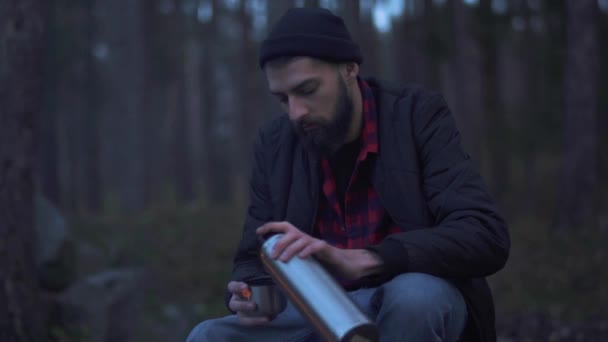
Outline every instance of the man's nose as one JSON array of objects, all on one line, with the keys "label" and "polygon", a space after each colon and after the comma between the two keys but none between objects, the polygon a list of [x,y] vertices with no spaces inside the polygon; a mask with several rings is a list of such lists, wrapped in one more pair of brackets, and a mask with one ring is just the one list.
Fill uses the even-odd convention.
[{"label": "man's nose", "polygon": [[295,98],[290,98],[289,100],[289,104],[288,108],[289,112],[289,116],[292,121],[297,121],[307,114],[308,111],[306,107],[302,102]]}]

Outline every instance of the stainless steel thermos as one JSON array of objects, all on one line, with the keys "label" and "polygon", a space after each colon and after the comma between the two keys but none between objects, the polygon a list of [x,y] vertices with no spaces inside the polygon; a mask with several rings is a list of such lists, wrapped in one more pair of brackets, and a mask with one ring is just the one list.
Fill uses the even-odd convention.
[{"label": "stainless steel thermos", "polygon": [[291,301],[299,310],[315,327],[325,340],[338,342],[357,342],[378,341],[377,327],[356,305],[349,297],[345,291],[314,257],[300,258],[296,256],[285,262],[270,257],[275,244],[284,234],[277,234],[270,237],[262,243],[261,254],[261,260],[271,275]]}]

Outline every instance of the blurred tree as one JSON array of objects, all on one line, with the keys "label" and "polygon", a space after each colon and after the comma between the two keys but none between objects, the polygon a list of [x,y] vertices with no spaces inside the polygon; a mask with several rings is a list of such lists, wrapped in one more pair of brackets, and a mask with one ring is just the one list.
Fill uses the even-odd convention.
[{"label": "blurred tree", "polygon": [[561,191],[557,213],[556,230],[570,230],[586,225],[595,225],[596,194],[598,179],[598,146],[596,109],[598,92],[599,48],[597,19],[598,15],[598,4],[596,0],[566,1],[567,54],[565,63],[564,98],[564,138],[563,143],[564,153],[562,162]]},{"label": "blurred tree", "polygon": [[[87,79],[86,70],[86,56],[87,50],[86,34],[87,30],[83,23],[87,20],[85,8],[82,4],[66,1],[57,1],[51,17],[50,30],[50,39],[57,49],[49,50],[51,58],[47,67],[49,83],[55,85],[48,91],[50,117],[46,119],[50,127],[42,129],[44,140],[54,146],[58,164],[54,166],[57,170],[61,186],[60,199],[57,203],[70,210],[75,212],[80,209],[83,178],[82,157],[83,135],[81,130],[84,120],[83,115],[87,109],[86,83]],[[50,165],[40,171],[49,174]],[[57,138],[55,142],[47,141],[53,137]]]},{"label": "blurred tree", "polygon": [[[533,15],[527,1],[509,1],[509,7],[502,16],[496,15],[496,25],[503,25],[501,37],[496,36],[498,72],[497,76],[498,86],[497,100],[505,115],[505,126],[495,128],[501,130],[500,136],[507,134],[509,153],[512,154],[510,173],[514,170],[513,165],[522,165],[523,179],[514,179],[511,175],[509,179],[517,185],[512,187],[509,194],[517,197],[516,208],[508,208],[515,210],[520,214],[528,214],[533,213],[538,209],[537,204],[543,201],[537,195],[542,193],[539,186],[538,178],[547,176],[538,174],[537,169],[540,164],[538,158],[538,150],[543,147],[538,142],[537,136],[534,125],[541,110],[539,103],[542,79],[542,61],[543,57],[535,47],[541,46],[542,40],[539,33],[535,32],[530,24]],[[522,21],[526,23],[525,27],[520,27]],[[539,13],[533,13],[540,18]],[[502,139],[495,139],[497,143]]]},{"label": "blurred tree", "polygon": [[83,86],[81,90],[82,96],[86,102],[85,109],[82,113],[79,113],[81,117],[81,126],[79,129],[82,138],[80,146],[80,158],[82,161],[82,176],[80,185],[83,198],[81,202],[86,212],[92,214],[98,214],[102,208],[102,185],[100,169],[100,147],[99,114],[97,109],[99,106],[98,96],[99,90],[97,84],[98,77],[93,56],[93,44],[95,40],[95,34],[93,10],[93,0],[88,0],[80,3],[82,3],[82,20],[80,24],[82,40],[80,53],[83,60]]},{"label": "blurred tree", "polygon": [[202,125],[202,84],[204,81],[201,77],[202,53],[202,48],[203,44],[198,30],[199,20],[197,12],[196,2],[183,1],[183,6],[186,17],[183,23],[186,24],[184,35],[184,59],[182,71],[185,91],[184,98],[186,127],[185,128],[187,155],[190,166],[189,176],[190,190],[184,191],[184,200],[189,201],[195,200],[200,194],[200,186],[202,182],[202,161],[204,153]]},{"label": "blurred tree", "polygon": [[480,0],[478,8],[478,24],[476,32],[481,50],[481,90],[482,108],[484,115],[483,121],[485,125],[485,136],[488,148],[488,162],[491,172],[490,183],[494,196],[501,198],[504,194],[509,184],[509,171],[510,159],[508,135],[508,127],[503,108],[500,102],[497,68],[498,58],[498,43],[504,40],[504,34],[499,33],[499,16],[494,12],[492,0]]},{"label": "blurred tree", "polygon": [[434,0],[425,0],[422,2],[423,10],[422,22],[423,28],[423,34],[422,45],[427,59],[426,66],[426,76],[423,84],[433,89],[437,90],[439,86],[439,72],[438,67],[440,63],[445,57],[445,49],[440,35],[443,25],[440,23],[439,16]]},{"label": "blurred tree", "polygon": [[[50,103],[53,102],[52,91],[47,91],[44,93],[46,106],[42,107],[39,123],[37,127],[38,145],[38,152],[36,156],[37,163],[36,170],[39,188],[43,196],[56,205],[62,207],[61,197],[62,189],[59,180],[58,166],[59,164],[57,126],[57,112]],[[51,77],[47,76],[46,88],[51,90],[54,83],[48,81]],[[50,70],[51,59],[48,55],[46,61],[47,66],[45,69]]]},{"label": "blurred tree", "polygon": [[266,2],[267,11],[268,15],[267,20],[267,28],[270,29],[275,22],[290,8],[294,6],[293,0],[276,1],[268,0]]},{"label": "blurred tree", "polygon": [[342,16],[344,19],[345,23],[351,34],[353,39],[358,43],[360,39],[360,15],[361,17],[360,8],[360,0],[356,0],[354,1],[347,1],[342,4]]},{"label": "blurred tree", "polygon": [[[608,96],[601,96],[601,94],[608,94],[608,62],[608,44],[600,44],[600,61],[602,61],[600,68],[600,82],[598,111],[597,115],[599,120],[598,128],[599,146],[599,151],[608,151]],[[599,17],[599,37],[608,37],[608,8],[598,13]],[[608,174],[608,153],[600,153],[600,175]],[[608,179],[605,177],[600,177],[600,188],[608,188]],[[608,211],[608,194],[603,194],[603,207],[605,211]]]},{"label": "blurred tree", "polygon": [[481,74],[480,70],[481,56],[479,44],[470,27],[473,22],[471,8],[461,0],[448,0],[447,5],[452,14],[451,47],[449,82],[451,89],[455,95],[451,99],[450,103],[462,135],[462,139],[467,151],[477,160],[482,160],[482,150],[484,118],[482,117],[481,86]]},{"label": "blurred tree", "polygon": [[437,84],[434,60],[430,50],[431,38],[433,34],[434,18],[435,8],[432,0],[416,0],[414,1],[408,1],[407,11],[400,17],[392,31],[394,38],[397,42],[393,46],[394,52],[397,62],[395,66],[398,72],[398,80],[417,84],[431,88]]},{"label": "blurred tree", "polygon": [[[67,173],[72,169],[66,152],[67,148],[68,132],[67,126],[73,121],[72,115],[67,114],[72,108],[76,107],[78,102],[74,103],[65,97],[83,88],[75,85],[74,69],[81,54],[79,50],[80,44],[76,36],[83,31],[77,24],[75,20],[78,4],[69,4],[62,0],[54,1],[51,11],[48,36],[49,44],[53,49],[47,49],[45,61],[45,81],[44,103],[39,123],[37,127],[38,145],[36,176],[38,180],[39,188],[43,195],[56,205],[68,209],[73,209],[75,201],[72,197],[75,192],[71,190],[71,183],[66,180],[73,178]],[[77,146],[79,142],[71,141],[71,145]],[[77,100],[81,97],[76,96],[73,100]],[[73,87],[71,91],[66,90]]]},{"label": "blurred tree", "polygon": [[305,0],[305,7],[319,7],[319,0]]},{"label": "blurred tree", "polygon": [[507,143],[508,150],[511,160],[508,171],[509,183],[510,209],[517,210],[517,215],[550,216],[554,210],[557,194],[551,192],[554,187],[547,185],[558,181],[556,174],[557,167],[552,164],[558,154],[557,143],[559,132],[559,119],[562,114],[561,93],[563,58],[563,2],[546,1],[538,2],[512,0],[504,14],[496,16],[495,26],[499,27],[496,38],[502,69],[498,77],[499,92],[498,107],[503,111],[505,127],[493,126],[500,131],[492,133],[498,137],[496,143],[503,140]]},{"label": "blurred tree", "polygon": [[382,61],[383,54],[386,50],[383,41],[378,33],[373,20],[372,10],[376,0],[366,0],[367,2],[366,7],[362,6],[361,0],[359,3],[359,24],[355,31],[357,35],[355,38],[362,51],[364,61],[361,67],[360,75],[365,76],[371,76],[381,78],[385,76],[383,68],[385,65]]},{"label": "blurred tree", "polygon": [[[142,38],[142,54],[145,60],[141,67],[144,73],[142,95],[144,99],[141,123],[142,155],[145,194],[144,198],[157,203],[164,203],[176,200],[181,202],[191,200],[194,192],[193,179],[194,167],[190,153],[192,149],[188,146],[189,132],[184,131],[188,128],[186,109],[190,109],[190,104],[186,106],[186,70],[191,64],[186,65],[185,48],[192,15],[184,12],[186,1],[170,0],[151,0],[142,2],[142,25],[144,34]],[[187,76],[198,78],[198,75]],[[188,101],[193,100],[188,96]]]},{"label": "blurred tree", "polygon": [[[257,126],[264,113],[261,113],[263,107],[259,100],[262,94],[261,89],[263,89],[256,81],[256,75],[258,71],[257,64],[257,49],[253,34],[253,15],[245,1],[241,1],[238,13],[239,19],[239,24],[241,25],[239,41],[240,45],[240,56],[246,56],[239,64],[239,78],[236,82],[238,83],[238,104],[237,115],[238,125],[236,137],[239,154],[236,161],[236,189],[238,194],[244,195],[247,193],[245,184],[250,173],[251,148],[244,148],[252,145],[254,136],[257,131]],[[244,200],[244,196],[240,196],[239,200]]]},{"label": "blurred tree", "polygon": [[218,14],[219,8],[218,0],[205,0],[205,5],[208,10],[208,14],[201,23],[199,27],[199,36],[203,44],[202,49],[201,80],[202,108],[201,132],[203,139],[201,150],[204,156],[203,165],[205,194],[206,200],[213,201],[222,197],[224,190],[221,185],[217,180],[216,175],[218,171],[218,147],[214,148],[214,127],[217,117],[217,107],[218,109],[217,96],[218,90],[216,86],[217,80],[215,66],[218,61],[216,47]]},{"label": "blurred tree", "polygon": [[143,2],[142,17],[142,23],[144,33],[142,43],[143,52],[146,56],[150,56],[148,63],[144,63],[144,83],[143,95],[144,99],[143,108],[145,119],[141,121],[141,127],[143,175],[143,197],[153,202],[166,195],[163,186],[166,181],[166,167],[167,153],[161,138],[162,121],[164,113],[164,92],[166,71],[170,64],[166,57],[166,45],[174,40],[167,38],[167,31],[164,25],[164,17],[160,11],[160,0],[148,0]]},{"label": "blurred tree", "polygon": [[[200,97],[196,82],[191,80],[198,77],[197,66],[197,60],[190,60],[196,47],[194,44],[190,45],[190,22],[192,18],[187,11],[187,0],[172,0],[175,9],[172,13],[172,30],[174,34],[171,48],[177,50],[177,57],[174,61],[176,68],[172,82],[168,90],[168,115],[171,123],[171,146],[172,178],[175,183],[176,200],[180,203],[187,203],[193,201],[195,197],[194,167],[195,167],[191,137],[192,132],[189,128],[190,124],[190,115],[199,115],[199,113],[192,114],[193,110],[199,110],[195,100]],[[190,78],[189,73],[194,73]]]},{"label": "blurred tree", "polygon": [[[204,161],[206,197],[207,201],[216,205],[222,205],[231,204],[234,193],[234,165],[239,163],[240,154],[235,156],[233,148],[236,135],[228,127],[232,123],[230,119],[233,112],[229,112],[238,100],[239,73],[240,69],[234,68],[231,62],[240,63],[244,58],[233,51],[239,51],[241,41],[233,39],[240,36],[237,32],[239,23],[232,22],[235,13],[226,7],[226,3],[216,0],[209,1],[211,15],[202,26],[201,38],[204,42],[203,49],[203,63],[201,69],[201,73],[203,81],[203,109],[204,117],[202,121],[207,155]],[[228,39],[232,44],[223,44]],[[235,100],[226,101],[227,97]]]},{"label": "blurred tree", "polygon": [[103,99],[101,109],[107,136],[104,140],[105,167],[106,167],[105,183],[111,191],[118,195],[120,207],[124,212],[135,212],[145,207],[143,174],[141,128],[144,98],[143,74],[145,62],[143,51],[143,25],[142,20],[143,2],[138,0],[125,1],[119,0],[109,0],[105,1],[97,1],[95,9],[98,14],[98,38],[103,52],[99,68]]},{"label": "blurred tree", "polygon": [[176,201],[181,204],[193,201],[195,196],[195,188],[193,176],[194,166],[192,160],[191,152],[190,137],[188,128],[189,124],[186,109],[187,88],[185,82],[186,75],[180,74],[174,83],[168,88],[168,111],[167,115],[170,117],[171,127],[171,167],[172,172],[171,177],[175,184]]},{"label": "blurred tree", "polygon": [[0,3],[0,85],[0,263],[0,341],[43,341],[45,336],[43,310],[43,305],[40,300],[34,261],[35,238],[33,197],[34,191],[32,163],[34,155],[35,134],[34,129],[39,114],[42,101],[42,74],[44,50],[46,42],[45,31],[47,27],[47,5],[46,1],[24,0],[8,0]]}]

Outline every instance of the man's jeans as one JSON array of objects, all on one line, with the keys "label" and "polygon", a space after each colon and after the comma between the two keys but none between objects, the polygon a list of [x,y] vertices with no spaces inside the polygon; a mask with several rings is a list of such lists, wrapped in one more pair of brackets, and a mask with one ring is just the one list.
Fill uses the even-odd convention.
[{"label": "man's jeans", "polygon": [[[381,341],[407,341],[411,342],[422,341],[457,341],[465,326],[467,315],[466,305],[458,289],[443,279],[422,273],[405,273],[394,278],[390,281],[377,288],[364,288],[348,293],[354,302],[378,325]],[[315,330],[299,313],[292,303],[288,302],[287,308],[270,323],[264,326],[248,327],[241,326],[236,315],[204,321],[195,327],[187,338],[186,342],[213,341],[271,341],[284,342],[307,341],[321,341]]]}]

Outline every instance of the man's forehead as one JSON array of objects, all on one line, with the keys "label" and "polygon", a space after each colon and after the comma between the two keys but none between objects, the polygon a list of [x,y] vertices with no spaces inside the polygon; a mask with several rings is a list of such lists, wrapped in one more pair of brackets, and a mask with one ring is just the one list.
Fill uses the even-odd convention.
[{"label": "man's forehead", "polygon": [[296,57],[289,60],[285,63],[275,64],[270,63],[264,68],[268,82],[269,88],[271,92],[280,92],[289,90],[308,80],[320,77],[324,71],[323,64],[313,58],[307,57]]}]

